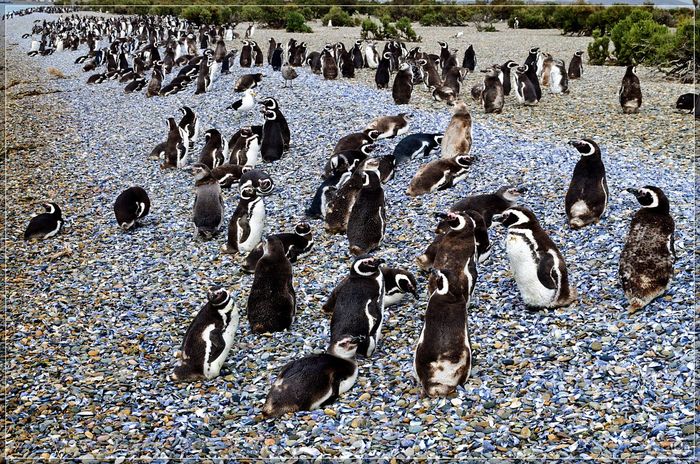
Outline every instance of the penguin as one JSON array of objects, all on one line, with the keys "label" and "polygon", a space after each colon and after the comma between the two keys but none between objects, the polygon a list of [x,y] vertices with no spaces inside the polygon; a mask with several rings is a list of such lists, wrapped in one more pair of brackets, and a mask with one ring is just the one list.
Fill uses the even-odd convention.
[{"label": "penguin", "polygon": [[194,147],[194,142],[198,139],[200,127],[200,123],[197,114],[188,106],[184,106],[179,109],[183,114],[183,116],[177,125],[187,133],[187,139],[189,143],[188,151],[192,151]]},{"label": "penguin", "polygon": [[523,206],[515,206],[508,209],[501,214],[493,217],[494,221],[507,227],[506,249],[510,262],[510,267],[527,309],[532,310],[543,308],[553,308],[567,306],[576,301],[577,297],[576,287],[570,286],[566,265],[563,257],[554,243],[540,225],[533,212]]},{"label": "penguin", "polygon": [[417,133],[406,136],[398,143],[394,149],[393,154],[396,160],[396,164],[400,164],[419,157],[425,157],[440,147],[442,141],[443,135],[439,133]]},{"label": "penguin", "polygon": [[363,146],[371,144],[377,140],[380,134],[376,129],[366,129],[361,132],[352,133],[341,137],[334,147],[333,154],[350,151],[360,150]]},{"label": "penguin", "polygon": [[355,357],[359,345],[364,341],[364,337],[360,336],[342,335],[333,340],[325,353],[313,354],[286,364],[273,384],[267,396],[262,412],[264,417],[276,417],[295,412],[313,410],[324,407],[335,402],[340,396],[350,390],[355,383],[358,375],[358,369]]},{"label": "penguin", "polygon": [[258,73],[254,74],[245,74],[240,77],[236,82],[234,89],[235,92],[244,92],[249,89],[257,87],[258,83],[261,82],[262,78],[265,77],[263,73]]},{"label": "penguin", "polygon": [[163,168],[169,168],[173,167],[182,168],[186,163],[189,143],[186,137],[186,133],[178,125],[175,118],[168,118],[168,123],[169,131],[165,146]]},{"label": "penguin", "polygon": [[146,79],[135,76],[134,79],[125,86],[124,91],[127,94],[135,92],[140,92],[145,86],[146,88],[147,83]]},{"label": "penguin", "polygon": [[239,138],[237,143],[230,152],[229,163],[254,168],[259,161],[261,149],[260,140],[260,135],[249,128],[243,128],[241,131],[241,137]]},{"label": "penguin", "polygon": [[345,78],[355,78],[355,68],[353,58],[350,52],[347,51],[344,44],[340,42],[336,44],[336,48],[338,55],[338,65],[340,69],[341,75]]},{"label": "penguin", "polygon": [[392,94],[395,104],[399,105],[404,104],[408,104],[410,101],[413,88],[413,76],[411,66],[407,63],[402,63],[399,67],[393,83]]},{"label": "penguin", "polygon": [[514,69],[515,81],[515,90],[517,99],[520,104],[527,106],[533,106],[539,104],[539,98],[536,91],[536,85],[539,86],[539,83],[535,84],[528,75],[529,65],[523,65],[525,66],[520,66]]},{"label": "penguin", "polygon": [[214,54],[214,60],[219,63],[222,62],[227,54],[227,52],[224,40],[220,38],[221,39],[217,40]]},{"label": "penguin", "polygon": [[256,189],[250,186],[242,186],[239,180],[240,192],[240,201],[229,222],[227,238],[227,242],[222,248],[223,253],[246,255],[255,249],[255,248],[261,241],[266,219],[266,212],[263,198],[257,194]]},{"label": "penguin", "polygon": [[220,132],[216,129],[209,129],[204,135],[205,144],[200,153],[199,162],[200,163],[207,165],[210,170],[222,165],[226,161],[225,157],[228,151],[226,140],[222,136]]},{"label": "penguin", "polygon": [[254,59],[254,63],[255,67],[262,67],[264,63],[264,56],[262,51],[257,42],[253,41],[251,41],[251,42],[253,49]]},{"label": "penguin", "polygon": [[568,77],[564,62],[556,58],[552,63],[549,76],[549,83],[550,93],[555,94],[569,94],[568,81]]},{"label": "penguin", "polygon": [[263,243],[263,255],[256,264],[254,277],[247,303],[248,317],[252,332],[257,334],[283,331],[289,328],[293,322],[296,311],[296,297],[293,285],[293,278],[292,267],[286,255],[282,241],[278,237],[270,236]]},{"label": "penguin", "polygon": [[429,285],[432,290],[429,298],[423,327],[414,353],[413,370],[414,376],[421,385],[424,394],[430,397],[447,396],[454,392],[458,386],[464,384],[469,377],[472,365],[472,350],[469,329],[467,308],[468,304],[458,286],[456,276],[450,270],[435,270],[431,273]]},{"label": "penguin", "polygon": [[368,42],[365,48],[365,55],[366,67],[373,69],[377,69],[380,61],[380,57],[379,53],[376,48],[376,43],[372,42]]},{"label": "penguin", "polygon": [[452,88],[445,86],[439,87],[431,86],[429,89],[434,100],[440,102],[444,102],[451,106],[457,98]]},{"label": "penguin", "polygon": [[569,79],[573,80],[574,79],[580,79],[583,75],[583,66],[582,61],[583,51],[576,51],[569,64],[568,72],[567,74]]},{"label": "penguin", "polygon": [[351,51],[352,56],[353,64],[356,69],[364,68],[364,56],[361,48],[362,42],[361,40],[356,40]]},{"label": "penguin", "polygon": [[657,187],[648,185],[641,188],[628,188],[627,191],[633,194],[642,207],[633,217],[620,259],[619,270],[620,281],[628,303],[628,312],[632,314],[643,308],[666,291],[670,285],[673,274],[673,266],[676,259],[674,240],[675,223],[670,213],[669,201],[663,191]]},{"label": "penguin", "polygon": [[248,112],[255,107],[255,96],[257,93],[251,89],[247,89],[244,94],[242,98],[236,101],[225,109],[231,109],[235,111],[240,114]]},{"label": "penguin", "polygon": [[506,96],[511,94],[513,78],[515,75],[515,73],[511,71],[519,65],[511,59],[501,65],[501,72],[503,91]]},{"label": "penguin", "polygon": [[353,172],[348,172],[344,174],[334,195],[331,195],[327,202],[324,219],[326,232],[333,234],[345,233],[346,232],[351,212],[361,189],[364,183],[363,168],[359,167]]},{"label": "penguin", "polygon": [[199,66],[199,71],[197,77],[195,95],[198,95],[206,92],[210,87],[212,81],[210,75],[210,65],[211,57],[207,55],[201,62]]},{"label": "penguin", "polygon": [[136,224],[138,219],[145,217],[150,212],[150,200],[146,192],[142,187],[135,186],[127,189],[120,193],[116,199],[113,207],[116,219],[119,227],[126,231],[130,229]]},{"label": "penguin", "polygon": [[224,218],[224,202],[221,193],[221,188],[218,182],[211,174],[211,170],[207,165],[200,163],[194,163],[191,169],[195,178],[195,185],[196,191],[193,211],[193,221],[195,225],[195,236],[210,239],[218,234]]},{"label": "penguin", "polygon": [[59,233],[64,225],[64,221],[60,207],[55,203],[51,202],[42,204],[45,212],[33,217],[30,221],[24,233],[24,241],[35,240],[41,240],[53,237]]},{"label": "penguin", "polygon": [[231,164],[226,163],[211,170],[212,175],[219,183],[222,188],[232,188],[233,184],[238,183],[243,173],[251,169],[251,167]]},{"label": "penguin", "polygon": [[675,106],[676,109],[681,111],[686,110],[691,114],[695,111],[696,104],[700,98],[700,94],[691,93],[687,93],[678,97]]},{"label": "penguin", "polygon": [[264,161],[268,162],[272,162],[280,160],[284,151],[284,143],[281,125],[277,120],[277,112],[270,110],[265,110],[264,115],[265,121],[263,127],[263,134],[261,146],[261,156]]},{"label": "penguin", "polygon": [[280,43],[273,51],[271,56],[270,63],[272,67],[273,71],[279,71],[282,69],[283,61],[283,50]]},{"label": "penguin", "polygon": [[230,74],[230,69],[237,53],[237,49],[233,49],[225,55],[221,63],[221,74],[224,75]]},{"label": "penguin", "polygon": [[383,323],[385,283],[380,267],[384,260],[370,255],[364,255],[355,258],[351,266],[349,277],[343,285],[339,285],[333,290],[324,306],[324,310],[332,312],[331,323],[331,340],[336,340],[347,335],[365,338],[358,346],[357,353],[368,358],[373,354],[381,337],[381,330]]},{"label": "penguin", "polygon": [[481,71],[486,73],[484,80],[484,89],[481,95],[481,103],[484,108],[486,114],[492,113],[501,114],[504,104],[504,95],[503,86],[499,78],[500,68],[498,65],[493,65],[495,66]]},{"label": "penguin", "polygon": [[465,212],[471,210],[478,212],[482,217],[485,223],[485,227],[490,227],[494,216],[502,213],[506,210],[518,204],[520,196],[527,192],[527,188],[508,185],[500,187],[496,192],[490,194],[482,194],[469,196],[452,204],[449,210],[453,212]]},{"label": "penguin", "polygon": [[324,79],[329,80],[333,80],[337,79],[338,73],[338,69],[336,61],[332,54],[326,49],[321,53],[322,72]]},{"label": "penguin", "polygon": [[538,61],[540,57],[539,48],[534,47],[529,50],[529,54],[524,63],[523,72],[531,83],[537,101],[540,101],[542,96],[538,73]]},{"label": "penguin", "polygon": [[642,102],[642,94],[639,79],[636,74],[636,66],[632,65],[627,66],[626,72],[622,80],[622,84],[619,91],[619,100],[624,114],[631,114],[638,113]]},{"label": "penguin", "polygon": [[239,58],[239,64],[241,68],[250,68],[252,64],[252,47],[249,41],[245,40],[242,43],[241,52]]},{"label": "penguin", "polygon": [[281,131],[283,140],[283,150],[288,152],[289,148],[291,139],[291,135],[288,123],[286,119],[280,109],[279,104],[275,98],[271,97],[267,97],[260,101],[261,105],[267,110],[272,111],[276,113],[275,120],[280,126]]},{"label": "penguin", "polygon": [[274,182],[268,173],[259,169],[252,169],[244,172],[241,176],[239,183],[239,192],[248,187],[254,188],[258,196],[268,196],[272,194],[274,190]]},{"label": "penguin", "polygon": [[457,50],[453,50],[453,53],[450,54],[442,66],[442,79],[445,80],[448,74],[451,70],[456,68],[460,69],[457,58],[456,54]]},{"label": "penguin", "polygon": [[[475,210],[465,212],[459,212],[437,213],[437,216],[445,222],[447,228],[444,234],[435,240],[436,248],[431,267],[436,269],[451,270],[457,280],[453,288],[456,292],[461,289],[468,305],[475,286],[477,278],[477,263],[479,259],[479,249],[477,245],[477,228],[479,232],[479,237],[485,240],[483,249],[490,250],[490,245],[482,217]],[[422,254],[417,260],[419,267],[425,268]]]},{"label": "penguin", "polygon": [[482,94],[484,90],[484,83],[482,82],[474,85],[471,89],[470,94],[473,100],[478,103],[481,104],[482,100]]},{"label": "penguin", "polygon": [[321,74],[322,70],[322,64],[321,53],[317,52],[310,53],[305,62],[308,64],[311,70],[315,74]]},{"label": "penguin", "polygon": [[472,144],[472,120],[466,103],[459,99],[453,106],[452,112],[453,114],[444,134],[441,145],[442,155],[443,158],[452,158],[469,154]]},{"label": "penguin", "polygon": [[347,230],[350,252],[355,255],[364,255],[378,248],[384,236],[386,225],[386,212],[385,197],[381,182],[378,161],[376,159],[365,162],[363,173],[363,185],[352,208],[348,221]]},{"label": "penguin", "polygon": [[411,181],[409,186],[406,192],[408,196],[414,197],[440,190],[444,190],[453,186],[457,183],[465,179],[468,173],[468,169],[473,163],[475,159],[472,155],[464,155],[451,158],[442,158],[432,161],[421,167]]},{"label": "penguin", "polygon": [[474,72],[476,68],[477,61],[473,45],[470,44],[466,51],[465,51],[463,60],[462,67],[466,69],[470,72]]},{"label": "penguin", "polygon": [[583,139],[568,142],[579,152],[581,156],[574,169],[573,175],[565,199],[565,208],[569,224],[572,229],[577,229],[592,223],[597,223],[606,210],[609,194],[605,168],[602,160],[600,148],[592,139]]},{"label": "penguin", "polygon": [[374,145],[366,144],[361,146],[358,150],[349,150],[333,154],[324,167],[324,174],[321,176],[324,180],[333,175],[334,172],[354,171],[362,161],[366,160],[374,149]]},{"label": "penguin", "polygon": [[[282,53],[281,42],[279,45],[275,40],[275,39],[271,37],[268,41],[269,44],[267,58],[267,63],[272,66],[272,58],[275,51],[279,49]],[[280,56],[280,67],[281,65],[281,54]],[[274,70],[274,65],[273,68]]]},{"label": "penguin", "polygon": [[386,89],[390,81],[391,74],[390,67],[391,59],[392,55],[388,52],[384,53],[382,58],[379,62],[375,74],[375,83],[378,89]]},{"label": "penguin", "polygon": [[383,301],[384,307],[397,304],[401,302],[406,294],[410,294],[418,300],[417,283],[415,276],[410,272],[404,269],[398,268],[391,268],[382,266],[381,271],[383,275],[385,283],[385,293]]},{"label": "penguin", "polygon": [[[292,264],[296,262],[299,256],[307,253],[313,248],[314,242],[311,227],[308,223],[303,222],[296,225],[293,233],[282,233],[274,234],[283,244],[286,256]],[[241,268],[244,272],[253,273],[258,261],[263,256],[263,247],[261,242],[250,252],[246,258],[246,262]]]},{"label": "penguin", "polygon": [[219,375],[226,358],[232,347],[235,335],[239,322],[239,314],[238,309],[228,291],[220,287],[212,286],[207,295],[208,301],[199,311],[187,329],[179,355],[181,362],[174,370],[173,380],[180,381],[189,381],[203,379],[211,380]]},{"label": "penguin", "polygon": [[431,87],[441,87],[443,83],[438,73],[434,63],[432,61],[424,59],[420,59],[417,63],[422,66],[423,73],[426,77],[423,81],[427,90]]},{"label": "penguin", "polygon": [[554,59],[551,54],[540,51],[538,54],[537,65],[537,76],[540,81],[542,86],[549,86],[550,78],[551,71],[554,64]]},{"label": "penguin", "polygon": [[324,219],[328,208],[328,204],[331,199],[331,195],[337,191],[343,181],[347,179],[352,173],[343,167],[337,167],[330,175],[326,177],[317,189],[309,207],[305,211],[305,215],[310,218],[319,219]]},{"label": "penguin", "polygon": [[398,115],[392,116],[384,116],[376,118],[369,123],[365,129],[366,130],[376,130],[378,133],[377,139],[392,138],[407,133],[410,127],[411,115],[407,113],[399,113]]}]

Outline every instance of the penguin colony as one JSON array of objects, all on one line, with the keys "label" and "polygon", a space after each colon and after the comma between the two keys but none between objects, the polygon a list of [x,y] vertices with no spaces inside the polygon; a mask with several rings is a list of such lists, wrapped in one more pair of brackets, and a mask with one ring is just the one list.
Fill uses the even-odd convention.
[{"label": "penguin colony", "polygon": [[[292,39],[283,45],[270,38],[266,61],[286,84],[300,75],[296,68],[307,66],[325,79],[352,78],[360,67],[375,70],[377,88],[390,89],[397,106],[409,103],[414,86],[423,86],[437,100],[451,104],[453,116],[443,133],[423,133],[412,125],[409,111],[379,117],[339,139],[324,168],[319,165],[319,185],[306,213],[309,219],[322,219],[326,233],[346,233],[352,261],[347,276],[332,289],[322,309],[331,314],[329,347],[325,353],[303,357],[284,366],[270,390],[261,412],[267,417],[325,406],[352,388],[359,374],[356,356],[372,357],[380,345],[386,308],[418,293],[416,277],[407,269],[386,266],[384,260],[370,254],[382,247],[388,213],[396,199],[386,197],[383,186],[392,180],[395,167],[414,159],[427,160],[407,187],[406,195],[413,197],[447,189],[469,177],[469,166],[478,161],[470,152],[472,144],[472,117],[461,99],[463,79],[477,68],[477,56],[471,45],[459,61],[456,51],[443,42],[435,55],[391,40],[379,52],[378,43],[328,44],[320,51],[308,51],[306,43]],[[245,309],[252,333],[293,330],[296,308],[292,263],[313,249],[314,226],[300,218],[293,231],[265,235],[265,197],[274,193],[274,180],[257,165],[293,155],[293,134],[275,97],[255,98],[264,92],[264,72],[242,75],[232,86],[244,95],[227,109],[238,116],[260,107],[263,124],[245,125],[229,138],[213,127],[200,134],[200,122],[193,105],[181,107],[181,118],[167,117],[165,142],[158,143],[148,156],[164,169],[184,169],[194,177],[193,214],[194,234],[197,239],[216,239],[227,217],[225,191],[237,184],[238,204],[230,216],[223,252],[238,256],[243,271],[255,273]],[[520,202],[526,186],[505,186],[492,193],[475,194],[456,201],[448,211],[436,211],[435,238],[416,258],[416,267],[430,273],[424,325],[415,347],[413,372],[427,396],[447,396],[468,380],[473,364],[469,312],[473,291],[479,283],[479,264],[490,258],[489,228],[495,224],[503,237],[507,259],[526,310],[537,310],[575,305],[578,295],[561,252],[540,224],[534,212]],[[144,91],[148,97],[173,95],[195,82],[195,95],[210,91],[212,82],[236,65],[237,50],[227,51],[223,41],[238,38],[231,25],[196,28],[182,19],[146,17],[138,20],[70,15],[34,26],[31,36],[37,36],[29,55],[45,55],[87,43],[88,53],[76,61],[87,73],[106,66],[106,70],[88,77],[89,85],[115,78],[128,84],[125,93]],[[675,262],[674,227],[667,196],[658,187],[648,185],[627,188],[641,207],[633,218],[619,264],[620,281],[632,313],[644,308],[669,287]],[[507,95],[514,91],[519,104],[537,105],[544,86],[552,94],[567,94],[569,79],[583,78],[582,52],[577,52],[566,69],[563,62],[533,47],[522,65],[511,60],[482,69],[485,81],[471,91],[487,113],[501,113]],[[206,302],[187,329],[172,378],[178,381],[218,377],[230,350],[234,348],[240,313],[227,289],[211,287]],[[577,229],[603,221],[610,194],[601,149],[593,139],[570,141],[579,159],[563,202],[570,228]],[[151,210],[150,198],[143,188],[133,185],[115,199],[114,211],[118,228],[130,232]],[[24,240],[48,239],[60,233],[65,221],[57,203],[44,203],[45,212],[32,218],[24,234]],[[638,113],[643,98],[634,66],[627,68],[618,97],[624,113]],[[263,67],[265,58],[250,26],[246,32],[237,61],[239,68]],[[372,157],[374,145],[402,136],[391,155]],[[683,95],[676,104],[679,109],[697,111],[697,95]],[[179,66],[179,73],[166,84],[163,80]]]}]

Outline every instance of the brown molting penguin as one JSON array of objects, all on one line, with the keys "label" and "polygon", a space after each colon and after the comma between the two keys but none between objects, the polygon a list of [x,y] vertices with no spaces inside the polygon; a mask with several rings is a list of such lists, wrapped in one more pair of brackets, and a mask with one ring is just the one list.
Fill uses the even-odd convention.
[{"label": "brown molting penguin", "polygon": [[642,102],[642,95],[640,83],[638,76],[636,74],[636,66],[631,65],[627,67],[619,92],[619,100],[624,114],[631,114],[638,113]]},{"label": "brown molting penguin", "polygon": [[472,120],[466,102],[459,100],[453,105],[453,115],[444,134],[441,147],[443,158],[452,158],[469,154],[472,144]]},{"label": "brown molting penguin", "polygon": [[442,158],[432,161],[421,167],[411,181],[406,193],[410,196],[414,197],[428,193],[446,189],[465,179],[468,173],[468,169],[473,163],[475,159],[470,155],[465,155],[452,158]]},{"label": "brown molting penguin", "polygon": [[394,116],[384,116],[376,118],[368,124],[365,130],[376,130],[378,133],[377,139],[392,138],[404,134],[408,132],[412,116],[407,113],[401,113]]}]

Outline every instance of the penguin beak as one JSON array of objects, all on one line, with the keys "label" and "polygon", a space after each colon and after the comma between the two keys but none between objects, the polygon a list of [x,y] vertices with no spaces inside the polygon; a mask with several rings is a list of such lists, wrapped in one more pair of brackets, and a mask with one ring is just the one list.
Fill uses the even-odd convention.
[{"label": "penguin beak", "polygon": [[439,219],[446,219],[448,218],[448,214],[443,212],[438,212],[434,213],[434,216]]},{"label": "penguin beak", "polygon": [[502,224],[505,219],[504,215],[502,214],[497,214],[492,217],[492,222],[499,224]]},{"label": "penguin beak", "polygon": [[520,187],[516,189],[517,192],[522,194],[527,193],[528,189],[525,187]]},{"label": "penguin beak", "polygon": [[361,336],[355,336],[351,338],[351,342],[357,344],[359,344],[365,341],[366,339],[367,338],[363,335],[359,335]]},{"label": "penguin beak", "polygon": [[631,193],[636,196],[635,197],[639,196],[640,191],[638,189],[634,188],[628,188],[624,190],[628,191],[627,192]]}]

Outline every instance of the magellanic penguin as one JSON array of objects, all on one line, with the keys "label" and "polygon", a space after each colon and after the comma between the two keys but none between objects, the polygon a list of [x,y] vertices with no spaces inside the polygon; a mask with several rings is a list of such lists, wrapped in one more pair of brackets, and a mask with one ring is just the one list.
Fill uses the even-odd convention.
[{"label": "magellanic penguin", "polygon": [[622,80],[622,84],[619,91],[619,100],[624,114],[629,114],[638,113],[642,102],[642,93],[639,79],[636,74],[636,66],[631,65],[627,67],[626,72]]},{"label": "magellanic penguin", "polygon": [[563,61],[558,59],[554,59],[550,68],[549,79],[549,85],[550,93],[555,94],[569,94],[568,81],[568,77],[565,65]]},{"label": "magellanic penguin", "polygon": [[242,43],[241,52],[239,58],[239,64],[241,68],[250,68],[252,64],[252,47],[249,41],[245,40]]},{"label": "magellanic penguin", "polygon": [[609,195],[604,164],[602,160],[600,148],[592,139],[583,139],[569,142],[579,152],[581,156],[575,167],[571,181],[565,199],[565,207],[570,227],[574,229],[580,228],[592,223],[597,223],[606,210]]},{"label": "magellanic penguin", "polygon": [[338,69],[337,64],[335,59],[329,50],[324,49],[321,55],[322,68],[322,72],[324,79],[329,80],[333,80],[337,79],[338,75]]},{"label": "magellanic penguin", "polygon": [[390,69],[392,56],[390,52],[385,52],[377,67],[375,74],[375,83],[378,89],[387,89],[390,81],[391,73]]},{"label": "magellanic penguin", "polygon": [[252,167],[226,163],[211,170],[213,177],[220,183],[221,188],[230,189],[234,184],[238,183],[243,173],[253,168]]},{"label": "magellanic penguin", "polygon": [[317,189],[309,207],[305,211],[305,215],[310,218],[321,219],[325,219],[326,213],[332,196],[334,196],[343,181],[353,174],[342,166],[338,166],[330,175],[326,177]]},{"label": "magellanic penguin", "polygon": [[582,61],[583,51],[576,51],[569,64],[568,73],[568,78],[572,80],[581,78],[583,75],[583,66]]},{"label": "magellanic penguin", "polygon": [[697,113],[696,107],[697,107],[700,100],[700,94],[692,93],[685,93],[678,97],[675,106],[676,110],[684,110],[688,111],[688,114]]},{"label": "magellanic penguin", "polygon": [[276,48],[272,52],[270,62],[271,68],[272,66],[273,71],[279,71],[282,69],[283,61],[283,57],[284,51],[279,43]]},{"label": "magellanic penguin", "polygon": [[523,206],[516,206],[508,209],[502,214],[494,216],[493,220],[508,228],[506,243],[506,250],[510,260],[510,267],[527,309],[536,310],[542,308],[551,308],[567,306],[576,301],[577,297],[576,288],[569,284],[566,265],[563,257],[554,243],[540,225],[533,212]]},{"label": "magellanic penguin", "polygon": [[200,153],[199,162],[208,166],[210,170],[215,168],[225,163],[228,150],[228,145],[226,140],[217,129],[210,129],[205,132],[204,136],[205,144]]},{"label": "magellanic penguin", "polygon": [[416,299],[418,299],[417,282],[416,278],[411,272],[401,268],[393,268],[382,266],[381,271],[384,277],[385,285],[385,293],[383,302],[385,308],[391,305],[397,304],[401,302],[406,294],[411,294]]},{"label": "magellanic penguin", "polygon": [[274,182],[269,174],[259,169],[252,169],[242,173],[239,183],[239,191],[242,192],[245,188],[250,187],[254,189],[259,196],[268,196],[272,194],[274,190]]},{"label": "magellanic penguin", "polygon": [[[463,211],[473,210],[479,213],[483,217],[486,228],[491,226],[494,215],[500,214],[509,208],[516,205],[521,195],[527,192],[526,187],[518,187],[507,185],[499,188],[496,192],[489,194],[485,194],[471,195],[456,202],[450,207],[450,211]],[[440,233],[440,225],[436,232]]]},{"label": "magellanic penguin", "polygon": [[324,167],[323,175],[321,176],[324,180],[331,176],[335,173],[343,171],[354,171],[359,165],[362,162],[368,158],[375,147],[373,144],[365,144],[356,150],[348,150],[332,154]]},{"label": "magellanic penguin", "polygon": [[397,165],[419,157],[425,157],[440,147],[442,141],[443,135],[439,133],[416,133],[404,137],[395,147],[393,152]]},{"label": "magellanic penguin", "polygon": [[263,134],[261,146],[261,156],[264,161],[269,162],[277,161],[281,159],[284,151],[284,142],[281,125],[277,119],[277,112],[265,109],[264,112],[264,117],[265,121],[263,127]]},{"label": "magellanic penguin", "polygon": [[483,89],[480,95],[480,101],[486,113],[501,113],[504,105],[504,96],[503,85],[499,77],[501,73],[499,64],[481,71],[486,74],[484,78]]},{"label": "magellanic penguin", "polygon": [[348,335],[366,338],[359,344],[357,352],[361,355],[369,356],[374,352],[381,337],[381,330],[383,323],[385,285],[380,266],[384,261],[380,258],[367,255],[357,257],[353,262],[348,280],[334,289],[324,307],[325,312],[332,312],[331,325],[331,342],[335,341]]},{"label": "magellanic penguin", "polygon": [[240,191],[240,201],[229,222],[228,228],[227,243],[222,247],[223,252],[233,254],[239,253],[245,255],[254,250],[256,246],[260,243],[265,226],[266,212],[263,198],[259,196],[254,188],[250,186],[245,186]]},{"label": "magellanic penguin", "polygon": [[467,302],[459,287],[457,277],[450,270],[433,270],[429,284],[432,291],[429,298],[423,327],[414,354],[413,370],[415,377],[421,385],[425,395],[432,397],[437,396],[446,396],[454,392],[458,386],[464,384],[470,375],[472,364],[472,352],[468,320]]},{"label": "magellanic penguin", "polygon": [[189,144],[189,151],[192,151],[194,147],[194,142],[198,139],[200,128],[200,123],[197,114],[188,106],[184,106],[179,109],[183,114],[183,116],[178,124],[179,127],[185,131]]},{"label": "magellanic penguin", "polygon": [[202,379],[212,379],[218,376],[229,352],[232,347],[239,320],[238,309],[228,291],[219,287],[211,287],[208,293],[208,302],[203,306],[189,326],[184,338],[180,353],[181,364],[174,371],[173,380],[182,381],[188,381]]},{"label": "magellanic penguin", "polygon": [[234,87],[234,91],[240,93],[252,88],[255,88],[265,75],[261,73],[256,73],[254,74],[246,74],[241,76],[236,82]]},{"label": "magellanic penguin", "polygon": [[353,172],[346,172],[343,176],[336,191],[332,193],[327,201],[327,206],[324,217],[326,233],[335,234],[344,233],[346,232],[351,212],[364,182],[363,169],[361,166]]},{"label": "magellanic penguin", "polygon": [[195,178],[195,185],[196,191],[193,212],[193,219],[195,226],[195,236],[210,239],[218,234],[224,218],[224,202],[221,193],[221,188],[218,182],[211,174],[211,170],[207,165],[200,163],[195,163],[191,168]]},{"label": "magellanic penguin", "polygon": [[54,236],[59,233],[64,224],[61,208],[55,202],[41,204],[46,212],[33,217],[30,221],[24,233],[24,240],[43,240]]},{"label": "magellanic penguin", "polygon": [[[291,263],[295,263],[298,257],[309,252],[312,248],[314,244],[313,236],[311,226],[307,223],[303,222],[296,225],[293,233],[282,233],[274,234],[274,236],[281,240],[287,257]],[[242,267],[243,272],[254,273],[258,260],[263,256],[263,247],[261,242],[250,252],[246,258],[246,262]]]},{"label": "magellanic penguin", "polygon": [[516,96],[519,103],[526,106],[533,106],[539,104],[539,98],[537,95],[535,84],[528,75],[529,65],[523,65],[513,69],[515,79],[514,81]]},{"label": "magellanic penguin", "polygon": [[187,157],[189,145],[187,134],[184,129],[180,128],[174,118],[168,118],[168,129],[169,127],[168,137],[163,148],[163,161],[162,168],[169,168],[176,167],[180,168],[184,167],[187,161]]},{"label": "magellanic penguin", "polygon": [[263,243],[263,255],[256,264],[254,280],[250,292],[247,305],[248,311],[248,319],[253,333],[265,333],[283,331],[290,327],[294,319],[296,311],[296,298],[293,283],[292,267],[285,253],[284,246],[280,239],[270,235]]},{"label": "magellanic penguin", "polygon": [[469,46],[466,50],[464,55],[462,67],[466,69],[473,73],[476,68],[477,61],[474,49],[473,50],[473,45],[469,45]]},{"label": "magellanic penguin", "polygon": [[457,98],[452,88],[445,86],[439,87],[431,86],[429,89],[434,100],[440,102],[444,102],[451,106]]},{"label": "magellanic penguin", "polygon": [[384,116],[376,118],[368,124],[365,130],[376,130],[378,133],[377,139],[392,138],[404,134],[408,132],[412,116],[407,113],[401,113],[395,116]]},{"label": "magellanic penguin", "polygon": [[266,97],[259,102],[267,110],[272,111],[276,113],[275,120],[279,125],[282,132],[283,144],[283,150],[285,151],[289,150],[291,139],[291,134],[290,129],[288,123],[281,110],[278,102],[275,98],[271,97]]},{"label": "magellanic penguin", "polygon": [[376,43],[372,42],[368,42],[365,47],[365,60],[367,67],[371,69],[375,69],[378,67],[380,60],[380,56],[378,51],[376,48]]},{"label": "magellanic penguin", "polygon": [[676,259],[674,240],[675,223],[670,214],[670,208],[668,199],[662,190],[654,186],[646,186],[642,188],[630,188],[626,190],[634,195],[642,208],[634,214],[620,260],[619,273],[621,284],[629,305],[628,310],[630,314],[637,312],[666,291],[670,284],[673,273],[673,265]]},{"label": "magellanic penguin", "polygon": [[236,142],[229,152],[229,163],[254,168],[258,162],[260,157],[260,139],[261,135],[249,128],[242,128],[241,133]]},{"label": "magellanic penguin", "polygon": [[471,149],[472,143],[472,119],[465,101],[459,100],[454,105],[452,111],[453,115],[445,131],[441,146],[442,154],[442,158],[454,158],[458,156],[468,155]]},{"label": "magellanic penguin", "polygon": [[288,413],[313,410],[329,405],[336,401],[338,397],[352,388],[356,381],[358,374],[358,369],[355,357],[359,344],[364,341],[364,337],[348,335],[332,340],[327,352],[320,354],[313,354],[286,364],[270,389],[262,410],[263,417],[277,417]]},{"label": "magellanic penguin", "polygon": [[142,187],[136,186],[127,189],[120,193],[116,199],[113,208],[118,225],[124,230],[129,230],[136,224],[138,219],[145,217],[150,212],[150,200],[146,192]]},{"label": "magellanic penguin", "polygon": [[457,183],[465,179],[468,173],[468,169],[476,159],[470,155],[464,155],[451,158],[441,158],[430,162],[421,167],[411,181],[406,193],[410,196],[414,197],[440,190],[444,190],[453,186]]},{"label": "magellanic penguin", "polygon": [[348,221],[347,230],[350,252],[355,255],[364,255],[378,248],[384,236],[386,228],[386,211],[385,198],[380,176],[378,159],[370,159],[365,163],[363,171],[363,185],[353,206]]},{"label": "magellanic penguin", "polygon": [[366,129],[362,132],[355,132],[341,137],[334,147],[333,154],[349,151],[359,150],[363,146],[371,144],[379,138],[379,131],[372,129]]}]

